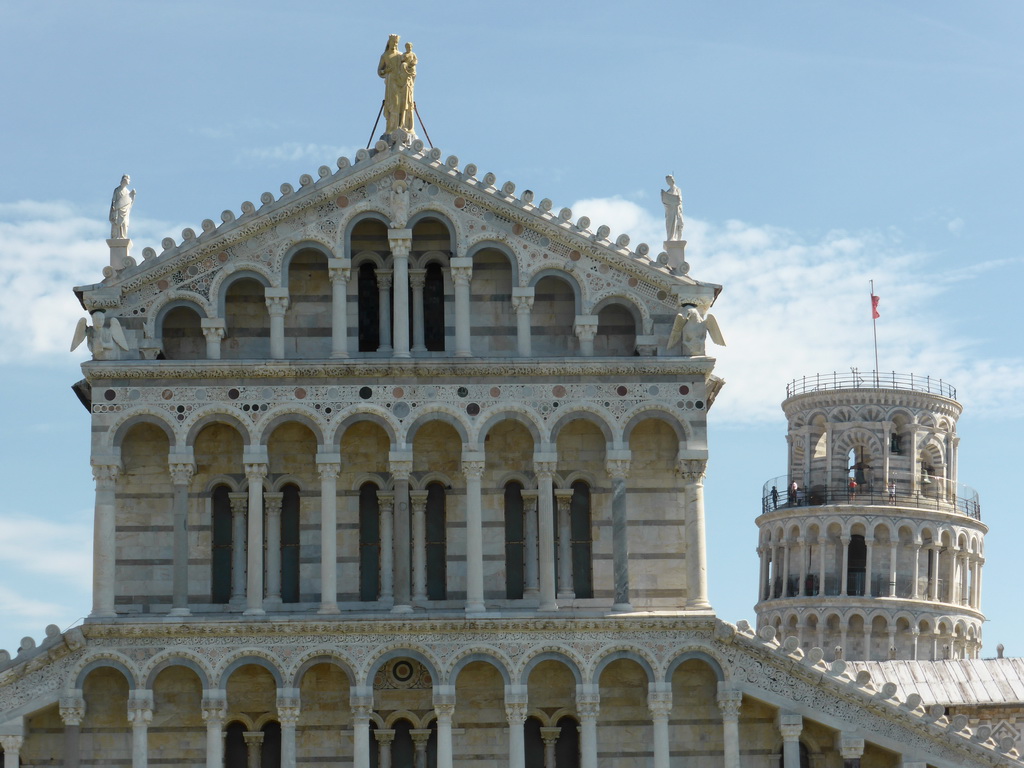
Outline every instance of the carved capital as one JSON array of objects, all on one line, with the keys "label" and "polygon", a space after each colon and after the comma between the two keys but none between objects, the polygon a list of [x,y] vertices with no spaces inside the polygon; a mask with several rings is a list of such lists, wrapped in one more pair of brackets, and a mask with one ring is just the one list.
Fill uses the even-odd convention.
[{"label": "carved capital", "polygon": [[434,708],[436,715],[439,724],[444,723],[451,723],[455,708],[455,702],[439,702],[435,699],[434,704]]},{"label": "carved capital", "polygon": [[328,259],[328,268],[329,278],[332,284],[336,284],[347,285],[351,274],[351,264],[348,260],[336,259]]},{"label": "carved capital", "polygon": [[472,276],[472,266],[453,266],[449,268],[453,282],[457,286],[469,286]]},{"label": "carved capital", "polygon": [[864,749],[864,739],[851,734],[843,733],[840,739],[840,752],[844,760],[850,760],[859,758],[863,755]]},{"label": "carved capital", "polygon": [[417,490],[415,491],[410,491],[409,497],[412,510],[416,513],[421,513],[425,511],[429,493],[423,490]]},{"label": "carved capital", "polygon": [[265,493],[263,497],[265,511],[268,516],[280,516],[282,511],[283,493]]},{"label": "carved capital", "polygon": [[317,468],[319,475],[320,481],[336,479],[340,473],[341,469],[341,463],[318,463]]},{"label": "carved capital", "polygon": [[231,510],[233,514],[243,514],[247,512],[248,506],[248,494],[244,492],[233,492],[229,494],[229,499]]},{"label": "carved capital", "polygon": [[610,459],[606,461],[606,470],[609,476],[616,480],[624,480],[628,478],[630,470],[630,460],[626,459]]},{"label": "carved capital", "polygon": [[426,270],[422,269],[409,269],[409,283],[411,288],[420,289],[424,287],[425,283]]},{"label": "carved capital", "polygon": [[262,745],[264,738],[264,733],[260,731],[245,731],[243,734],[243,738],[246,745],[251,748],[256,748]]},{"label": "carved capital", "polygon": [[666,718],[670,715],[673,704],[671,691],[649,691],[647,698],[648,708],[651,714],[652,718]]},{"label": "carved capital", "polygon": [[395,736],[395,729],[382,729],[378,728],[373,731],[376,741],[381,745],[388,747],[392,744]]},{"label": "carved capital", "polygon": [[576,710],[581,721],[586,720],[596,720],[599,714],[600,708],[600,697],[598,693],[593,692],[585,694],[577,694],[576,701]]},{"label": "carved capital", "polygon": [[21,735],[0,735],[0,742],[6,754],[18,754],[24,742],[24,737]]},{"label": "carved capital", "polygon": [[412,459],[392,459],[389,463],[389,470],[394,480],[408,480],[412,471]]},{"label": "carved capital", "polygon": [[510,726],[522,726],[527,716],[528,710],[528,706],[526,702],[510,701],[506,698],[505,706],[506,716],[508,722]]},{"label": "carved capital", "polygon": [[557,461],[540,461],[534,460],[534,471],[538,478],[543,476],[550,477],[557,469]]},{"label": "carved capital", "polygon": [[65,725],[72,726],[80,725],[85,716],[86,708],[86,703],[83,697],[75,696],[66,696],[59,699],[59,713]]},{"label": "carved capital", "polygon": [[389,247],[394,257],[399,258],[408,258],[411,250],[411,238],[389,236]]},{"label": "carved capital", "polygon": [[393,279],[393,272],[390,270],[383,270],[377,269],[376,273],[378,289],[385,292],[391,288]]},{"label": "carved capital", "polygon": [[802,718],[800,715],[788,713],[780,713],[778,716],[778,727],[784,741],[794,741],[798,740],[803,728]]},{"label": "carved capital", "polygon": [[414,749],[418,752],[426,749],[429,739],[432,733],[431,729],[413,729],[409,731],[414,744]]},{"label": "carved capital", "polygon": [[682,459],[677,462],[676,471],[683,481],[689,483],[695,483],[702,482],[705,476],[707,460]]},{"label": "carved capital", "polygon": [[179,462],[173,461],[169,463],[169,471],[173,485],[179,485],[188,486],[192,479],[196,470],[196,465],[192,462]]},{"label": "carved capital", "polygon": [[226,700],[222,698],[213,698],[204,696],[201,702],[201,710],[203,721],[208,724],[222,724],[227,715]]},{"label": "carved capital", "polygon": [[266,296],[265,301],[268,311],[271,316],[283,316],[289,305],[289,296]]},{"label": "carved capital", "polygon": [[733,690],[719,690],[717,696],[717,702],[724,720],[735,720],[738,718],[742,702],[743,695],[741,691]]},{"label": "carved capital", "polygon": [[226,333],[226,328],[223,326],[203,326],[202,331],[206,340],[215,342],[223,339]]},{"label": "carved capital", "polygon": [[522,313],[529,313],[534,305],[534,296],[513,296],[512,300],[513,306],[517,314]]},{"label": "carved capital", "polygon": [[127,703],[127,713],[129,722],[134,726],[143,726],[147,725],[151,722],[153,715],[153,702],[151,697],[143,698],[130,698]]},{"label": "carved capital", "polygon": [[484,471],[485,462],[481,460],[462,460],[461,465],[462,471],[467,480],[471,478],[478,480],[481,478]]},{"label": "carved capital", "polygon": [[121,470],[120,464],[115,464],[92,464],[92,470],[97,490],[113,490]]},{"label": "carved capital", "polygon": [[265,463],[245,463],[244,468],[245,476],[250,483],[262,482],[266,477],[268,473],[268,465]]},{"label": "carved capital", "polygon": [[572,489],[558,489],[554,492],[557,505],[558,512],[568,512],[574,492]]},{"label": "carved capital", "polygon": [[525,512],[531,513],[536,511],[538,503],[539,495],[537,490],[523,490],[521,493]]},{"label": "carved capital", "polygon": [[377,493],[378,504],[381,514],[390,514],[394,508],[395,500],[395,494],[390,491],[383,491],[379,490]]},{"label": "carved capital", "polygon": [[282,727],[289,726],[294,728],[298,722],[300,714],[300,706],[299,699],[289,698],[282,700],[278,700],[277,709],[279,721]]}]

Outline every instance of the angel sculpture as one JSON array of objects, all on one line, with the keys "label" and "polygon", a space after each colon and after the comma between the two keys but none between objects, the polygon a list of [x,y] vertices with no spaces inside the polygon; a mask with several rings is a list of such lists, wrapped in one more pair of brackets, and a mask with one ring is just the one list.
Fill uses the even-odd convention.
[{"label": "angel sculpture", "polygon": [[129,346],[123,330],[117,318],[112,318],[105,324],[104,312],[96,311],[91,314],[92,326],[89,326],[87,318],[80,318],[76,327],[70,350],[73,351],[79,347],[83,341],[87,341],[88,347],[93,354],[94,359],[113,359],[115,355],[115,345],[123,350],[127,351]]},{"label": "angel sculpture", "polygon": [[685,310],[677,315],[668,339],[667,349],[671,349],[682,340],[681,350],[683,355],[692,356],[704,356],[706,352],[706,338],[709,334],[712,341],[719,346],[727,346],[715,316],[709,313],[702,318],[698,309],[692,305],[688,305]]}]

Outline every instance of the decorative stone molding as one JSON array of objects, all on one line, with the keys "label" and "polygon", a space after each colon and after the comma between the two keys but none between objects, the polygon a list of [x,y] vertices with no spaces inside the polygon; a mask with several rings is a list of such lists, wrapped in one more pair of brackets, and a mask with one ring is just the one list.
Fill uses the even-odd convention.
[{"label": "decorative stone molding", "polygon": [[703,460],[684,459],[678,461],[676,469],[677,473],[683,481],[689,483],[702,482],[705,476],[707,461]]},{"label": "decorative stone molding", "polygon": [[78,691],[79,695],[63,696],[59,699],[59,711],[61,719],[66,726],[77,726],[81,724],[86,712],[86,702]]}]

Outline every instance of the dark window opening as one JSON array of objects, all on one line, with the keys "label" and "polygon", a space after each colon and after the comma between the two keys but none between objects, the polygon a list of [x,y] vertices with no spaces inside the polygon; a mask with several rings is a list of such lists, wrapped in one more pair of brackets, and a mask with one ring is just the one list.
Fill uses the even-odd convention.
[{"label": "dark window opening", "polygon": [[216,604],[224,604],[229,602],[231,596],[232,566],[232,514],[229,494],[230,490],[227,486],[219,485],[212,492],[212,543],[211,564],[212,578],[211,601]]},{"label": "dark window opening", "polygon": [[379,574],[380,566],[380,541],[378,487],[372,483],[365,483],[360,489],[359,504],[360,601],[371,602],[378,599],[380,584]]},{"label": "dark window opening", "polygon": [[506,599],[522,599],[524,592],[525,548],[524,521],[524,508],[522,494],[523,486],[517,482],[506,483],[504,494],[506,583]]},{"label": "dark window opening", "polygon": [[282,603],[297,603],[300,599],[300,497],[298,487],[290,484],[283,487],[281,519],[281,583]]},{"label": "dark window opening", "polygon": [[446,587],[446,524],[445,491],[444,486],[435,482],[426,487],[428,492],[425,514],[426,540],[426,563],[427,595],[429,600],[443,600],[447,598]]},{"label": "dark window opening", "polygon": [[424,342],[428,351],[443,351],[445,347],[445,303],[443,273],[440,264],[434,263],[427,266],[423,291],[424,333]]},{"label": "dark window opening", "polygon": [[848,548],[848,554],[847,595],[861,596],[865,594],[865,586],[867,551],[864,536],[854,534],[851,538]]},{"label": "dark window opening", "polygon": [[379,346],[380,331],[379,326],[379,295],[374,263],[365,262],[359,266],[357,282],[358,310],[358,351],[376,351]]},{"label": "dark window opening", "polygon": [[573,584],[574,593],[577,598],[593,598],[592,561],[591,495],[589,486],[585,482],[577,481],[572,484],[573,495],[570,504],[570,520]]}]

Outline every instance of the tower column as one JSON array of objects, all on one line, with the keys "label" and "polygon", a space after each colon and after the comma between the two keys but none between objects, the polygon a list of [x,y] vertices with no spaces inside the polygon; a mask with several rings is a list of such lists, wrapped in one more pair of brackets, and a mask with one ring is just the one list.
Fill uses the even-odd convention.
[{"label": "tower column", "polygon": [[782,581],[782,589],[781,598],[789,597],[789,581],[791,569],[791,546],[788,538],[782,542],[783,556]]},{"label": "tower column", "polygon": [[229,497],[232,519],[232,551],[231,590],[230,605],[239,606],[246,604],[246,572],[247,550],[246,542],[247,524],[248,494],[244,492],[229,493]]},{"label": "tower column", "polygon": [[147,768],[148,762],[148,728],[153,716],[153,694],[151,690],[141,689],[136,689],[128,700],[127,707],[127,715],[132,727],[132,768]]},{"label": "tower column", "polygon": [[598,685],[576,685],[576,707],[580,725],[580,768],[598,768],[597,756],[598,750],[597,717],[598,719],[600,698]]},{"label": "tower column", "polygon": [[300,699],[299,690],[294,688],[279,689],[277,695],[277,708],[278,718],[281,730],[281,768],[296,768],[296,729],[300,714]]},{"label": "tower column", "polygon": [[369,731],[370,717],[373,706],[373,689],[367,686],[352,686],[350,690],[350,702],[352,719],[353,739],[353,768],[370,768],[370,750]]},{"label": "tower column", "polygon": [[762,601],[768,598],[767,588],[769,579],[768,570],[770,566],[770,560],[768,556],[769,551],[769,547],[759,546],[756,551],[759,557],[760,564],[759,573],[759,583],[758,602]]},{"label": "tower column", "polygon": [[840,752],[843,759],[843,768],[860,768],[861,760],[864,750],[864,739],[858,736],[843,732],[840,738]]},{"label": "tower column", "polygon": [[740,768],[739,714],[742,702],[743,692],[726,688],[724,683],[720,682],[718,686],[717,703],[722,714],[723,726],[723,768]]},{"label": "tower column", "polygon": [[537,517],[538,505],[538,492],[534,490],[524,490],[522,494],[524,517],[524,546],[525,552],[524,575],[524,597],[535,597],[539,595],[538,569],[538,521]]},{"label": "tower column", "polygon": [[425,603],[427,599],[426,581],[425,513],[428,491],[417,490],[419,491],[410,491],[410,502],[412,513],[412,598],[414,603],[419,604]]},{"label": "tower column", "polygon": [[530,357],[532,353],[531,348],[531,312],[534,301],[535,289],[531,287],[526,288],[518,287],[512,287],[512,300],[517,320],[517,350],[519,357]]},{"label": "tower column", "polygon": [[628,535],[629,531],[629,510],[626,480],[629,476],[631,453],[627,450],[608,449],[606,453],[606,470],[612,481],[612,545],[613,555],[614,597],[613,610],[622,611],[632,611],[630,600],[629,555]]},{"label": "tower column", "polygon": [[873,546],[873,541],[868,540],[867,536],[865,536],[865,547],[866,551],[865,570],[865,580],[862,594],[865,596],[871,596]]},{"label": "tower column", "polygon": [[410,318],[409,295],[409,259],[412,233],[411,229],[388,229],[388,239],[393,258],[394,300],[394,356],[402,358],[410,356],[409,322]]},{"label": "tower column", "polygon": [[802,731],[802,717],[797,714],[779,712],[777,721],[778,727],[783,740],[783,768],[800,768],[799,749],[799,737]]},{"label": "tower column", "polygon": [[550,453],[534,453],[534,469],[538,484],[538,531],[539,565],[540,611],[554,611],[558,609],[556,598],[555,583],[553,481],[552,474],[556,467],[556,454]]},{"label": "tower column", "polygon": [[647,700],[648,708],[652,718],[653,764],[654,768],[670,768],[670,743],[668,722],[672,709],[672,696],[671,683],[649,683]]},{"label": "tower column", "polygon": [[376,272],[378,291],[378,321],[379,335],[378,352],[392,352],[391,303],[392,271],[379,269]]},{"label": "tower column", "polygon": [[221,355],[221,343],[226,333],[226,321],[222,318],[201,318],[200,323],[206,342],[206,355],[207,359],[212,360],[220,359]]},{"label": "tower column", "polygon": [[412,469],[412,453],[408,451],[390,451],[389,462],[394,487],[393,538],[394,606],[392,610],[396,612],[404,612],[411,611],[410,580],[411,553],[410,548],[410,500],[409,479]]},{"label": "tower column", "polygon": [[261,615],[265,613],[263,606],[263,550],[264,542],[263,519],[263,481],[269,471],[265,450],[243,458],[248,485],[247,575],[245,615]]},{"label": "tower column", "polygon": [[93,549],[93,617],[112,617],[116,615],[114,604],[115,570],[116,514],[116,481],[121,469],[119,457],[113,456],[106,458],[94,458],[92,468],[96,487],[95,496],[95,515]]},{"label": "tower column", "polygon": [[683,480],[686,507],[685,526],[688,600],[687,607],[698,609],[711,608],[708,600],[703,483],[706,467],[706,459],[680,459],[676,468]]},{"label": "tower column", "polygon": [[819,579],[818,592],[819,596],[826,596],[826,562],[827,546],[828,540],[826,536],[822,535],[818,540],[819,550]]},{"label": "tower column", "polygon": [[321,484],[321,527],[320,531],[321,543],[320,559],[321,605],[318,612],[322,614],[334,614],[339,612],[337,596],[337,478],[341,470],[340,453],[321,449],[316,456],[316,462]]},{"label": "tower column", "polygon": [[840,574],[841,582],[841,596],[845,597],[849,595],[848,588],[848,568],[849,546],[851,540],[849,536],[840,536],[841,550],[841,570]]},{"label": "tower column", "polygon": [[264,603],[267,608],[274,609],[279,608],[282,603],[281,594],[281,520],[283,493],[264,493],[264,504],[266,516],[266,597]]},{"label": "tower column", "polygon": [[80,689],[75,689],[67,696],[62,696],[59,701],[59,713],[64,725],[63,756],[63,768],[79,768],[80,754],[79,746],[80,742],[81,722],[85,715],[86,704]]},{"label": "tower column", "polygon": [[348,345],[348,313],[347,300],[348,284],[351,274],[351,260],[346,258],[328,258],[328,265],[329,276],[332,287],[332,335],[331,358],[344,358],[349,356]]},{"label": "tower column", "polygon": [[915,538],[912,542],[911,547],[913,552],[912,573],[912,599],[919,599],[920,592],[919,583],[920,560],[922,548],[920,540]]},{"label": "tower column", "polygon": [[483,575],[482,510],[482,497],[481,480],[485,465],[483,452],[468,450],[469,446],[464,446],[462,456],[462,470],[466,480],[466,553],[467,558],[466,573],[466,603],[465,610],[467,614],[479,614],[485,612]]},{"label": "tower column", "polygon": [[451,275],[454,284],[455,302],[455,357],[471,357],[470,318],[470,286],[473,264],[472,258],[456,257],[449,260]]},{"label": "tower column", "polygon": [[378,491],[377,495],[380,519],[380,591],[379,598],[382,603],[394,605],[394,543],[393,534],[394,492]]},{"label": "tower column", "polygon": [[808,544],[808,539],[803,536],[797,538],[797,543],[800,559],[799,580],[797,586],[796,596],[804,596],[807,577],[807,573],[809,554],[807,550]]},{"label": "tower column", "polygon": [[442,686],[436,685],[433,692],[433,703],[437,724],[437,768],[453,768],[452,719],[455,707],[455,687],[451,685]]},{"label": "tower column", "polygon": [[373,732],[375,740],[377,741],[378,755],[378,768],[391,768],[391,750],[395,735],[394,729],[388,729],[376,728]]},{"label": "tower column", "polygon": [[594,355],[594,339],[596,335],[598,324],[597,316],[591,315],[576,315],[573,330],[578,339],[580,354],[583,357],[590,357]]},{"label": "tower column", "polygon": [[525,720],[527,716],[528,698],[526,685],[506,685],[504,696],[506,716],[509,726],[509,768],[525,768],[524,729]]},{"label": "tower column", "polygon": [[265,291],[265,300],[270,319],[270,358],[275,359],[281,359],[285,358],[284,333],[284,323],[285,313],[289,305],[288,288],[279,288],[267,287]]},{"label": "tower column", "polygon": [[172,607],[169,615],[183,616],[189,614],[188,601],[188,563],[189,555],[187,518],[189,485],[196,469],[191,452],[172,454],[169,464],[169,470],[173,491],[172,513],[173,531],[172,547],[173,555],[172,578]]},{"label": "tower column", "polygon": [[202,717],[206,725],[206,768],[223,768],[223,722],[226,716],[226,691],[218,689],[204,690],[201,702]]},{"label": "tower column", "polygon": [[572,489],[559,489],[554,491],[557,507],[558,534],[557,539],[557,600],[572,600],[575,596],[573,588],[571,552],[571,533],[570,506],[573,493]]},{"label": "tower column", "polygon": [[[4,752],[3,768],[19,768],[20,762],[20,751],[24,743],[24,736],[20,734],[6,734],[0,736],[0,744],[3,748]],[[135,767],[133,761],[133,768]]]},{"label": "tower column", "polygon": [[888,596],[892,598],[896,597],[897,560],[898,556],[898,532],[897,539],[891,542],[890,547],[890,555],[888,581]]},{"label": "tower column", "polygon": [[409,280],[412,292],[412,319],[413,333],[412,352],[426,352],[425,339],[424,298],[423,292],[425,284],[426,269],[409,269]]}]

